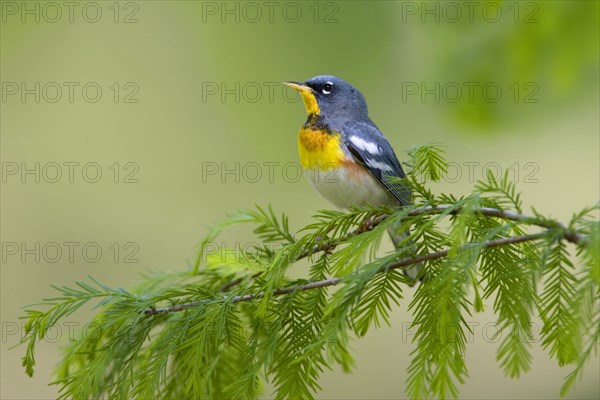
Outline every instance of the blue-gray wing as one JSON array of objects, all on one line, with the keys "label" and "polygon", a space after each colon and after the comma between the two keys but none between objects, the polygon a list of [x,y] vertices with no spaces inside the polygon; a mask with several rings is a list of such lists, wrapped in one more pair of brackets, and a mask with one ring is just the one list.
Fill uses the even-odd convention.
[{"label": "blue-gray wing", "polygon": [[411,201],[411,193],[410,189],[407,185],[397,182],[393,179],[404,178],[405,174],[391,146],[387,140],[375,125],[364,122],[350,122],[343,126],[343,135],[344,143],[349,151],[359,163],[363,165],[399,202],[401,206],[408,206]]}]

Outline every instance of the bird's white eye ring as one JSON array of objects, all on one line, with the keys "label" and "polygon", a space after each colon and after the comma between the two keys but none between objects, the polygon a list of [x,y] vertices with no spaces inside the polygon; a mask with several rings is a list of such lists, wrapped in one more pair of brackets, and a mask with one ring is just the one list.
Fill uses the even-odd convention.
[{"label": "bird's white eye ring", "polygon": [[333,83],[328,81],[323,87],[322,92],[327,95],[330,94],[333,87]]}]

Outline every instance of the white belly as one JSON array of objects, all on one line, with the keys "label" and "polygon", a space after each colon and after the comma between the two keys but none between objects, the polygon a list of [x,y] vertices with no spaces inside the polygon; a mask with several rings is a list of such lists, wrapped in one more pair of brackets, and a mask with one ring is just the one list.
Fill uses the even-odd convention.
[{"label": "white belly", "polygon": [[326,199],[339,208],[348,208],[354,205],[360,207],[368,205],[379,206],[383,205],[394,206],[398,205],[397,199],[382,186],[372,175],[365,171],[360,173],[355,170],[343,168],[336,168],[327,170],[315,169],[309,169],[305,170],[305,175],[319,193]]}]

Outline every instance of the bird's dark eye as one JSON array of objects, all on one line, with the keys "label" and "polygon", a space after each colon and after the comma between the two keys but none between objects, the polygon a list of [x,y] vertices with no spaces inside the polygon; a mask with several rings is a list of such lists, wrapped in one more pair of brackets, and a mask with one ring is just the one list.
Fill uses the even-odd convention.
[{"label": "bird's dark eye", "polygon": [[330,94],[332,89],[333,89],[333,84],[330,82],[328,82],[323,85],[323,87],[322,92],[327,95],[328,94]]}]

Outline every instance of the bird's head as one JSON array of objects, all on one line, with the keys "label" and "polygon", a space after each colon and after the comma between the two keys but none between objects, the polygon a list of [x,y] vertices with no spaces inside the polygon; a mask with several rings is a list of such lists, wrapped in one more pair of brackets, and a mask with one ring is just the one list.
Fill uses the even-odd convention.
[{"label": "bird's head", "polygon": [[367,104],[362,94],[355,88],[347,82],[338,77],[330,75],[321,75],[309,79],[304,82],[283,82],[287,85],[293,88],[301,93],[308,114],[311,115],[325,116],[329,118],[342,118],[346,117],[359,118],[368,118]]}]

